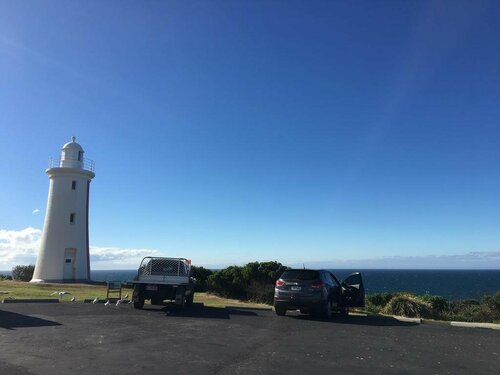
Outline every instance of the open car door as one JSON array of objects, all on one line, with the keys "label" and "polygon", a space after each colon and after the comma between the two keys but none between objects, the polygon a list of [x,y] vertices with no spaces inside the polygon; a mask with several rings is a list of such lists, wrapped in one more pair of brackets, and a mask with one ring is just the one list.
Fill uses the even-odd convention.
[{"label": "open car door", "polygon": [[341,283],[342,287],[342,301],[345,307],[365,307],[365,292],[363,283],[361,273],[357,272],[350,275]]}]

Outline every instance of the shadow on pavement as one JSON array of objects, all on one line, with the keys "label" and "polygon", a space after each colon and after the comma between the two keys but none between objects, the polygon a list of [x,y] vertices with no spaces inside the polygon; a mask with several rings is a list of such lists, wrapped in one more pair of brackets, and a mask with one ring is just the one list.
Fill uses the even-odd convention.
[{"label": "shadow on pavement", "polygon": [[249,307],[233,305],[227,305],[226,308],[232,309],[243,310],[247,310],[268,311],[272,311],[272,307]]},{"label": "shadow on pavement", "polygon": [[9,330],[17,328],[26,327],[33,327],[54,326],[58,326],[62,324],[55,322],[36,317],[21,314],[10,312],[0,310],[0,328],[9,329]]},{"label": "shadow on pavement", "polygon": [[[218,307],[206,306],[202,303],[193,303],[192,306],[181,308],[172,303],[166,303],[162,309],[156,311],[162,311],[168,316],[191,318],[227,319],[230,319],[230,315],[251,316],[259,316],[255,311],[250,311],[246,309],[241,309],[234,307]],[[153,310],[153,308],[149,309],[145,308],[145,310]]]},{"label": "shadow on pavement", "polygon": [[353,325],[380,326],[414,326],[419,325],[419,323],[409,322],[403,322],[391,317],[379,316],[368,316],[352,315],[345,317],[335,316],[330,320],[321,318],[317,316],[311,315],[290,315],[290,317],[299,320],[314,321],[318,321],[326,323],[344,324]]}]

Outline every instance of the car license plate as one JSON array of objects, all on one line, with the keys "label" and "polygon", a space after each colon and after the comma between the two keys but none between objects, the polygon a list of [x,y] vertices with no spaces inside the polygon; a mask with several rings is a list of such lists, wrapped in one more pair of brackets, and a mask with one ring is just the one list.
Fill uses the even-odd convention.
[{"label": "car license plate", "polygon": [[145,290],[153,291],[157,291],[158,290],[158,286],[156,285],[146,285]]},{"label": "car license plate", "polygon": [[291,286],[291,290],[294,291],[300,291],[301,289],[301,287],[299,286]]}]

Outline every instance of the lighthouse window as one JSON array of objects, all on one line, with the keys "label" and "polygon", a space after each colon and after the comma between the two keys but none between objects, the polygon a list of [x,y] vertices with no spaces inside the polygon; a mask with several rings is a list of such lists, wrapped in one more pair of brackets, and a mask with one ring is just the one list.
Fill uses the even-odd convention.
[{"label": "lighthouse window", "polygon": [[76,181],[72,181],[72,190],[76,190]]},{"label": "lighthouse window", "polygon": [[71,263],[71,258],[67,259],[65,259],[66,264],[67,263]]},{"label": "lighthouse window", "polygon": [[70,216],[70,223],[73,224],[75,223],[75,213],[71,213]]},{"label": "lighthouse window", "polygon": [[78,151],[78,161],[81,161],[82,159],[82,151]]}]

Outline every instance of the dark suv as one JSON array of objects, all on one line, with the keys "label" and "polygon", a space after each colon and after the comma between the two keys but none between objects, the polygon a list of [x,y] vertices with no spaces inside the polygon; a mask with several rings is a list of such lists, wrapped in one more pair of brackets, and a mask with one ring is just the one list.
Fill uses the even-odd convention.
[{"label": "dark suv", "polygon": [[275,311],[277,315],[285,315],[287,310],[299,310],[303,313],[312,313],[319,314],[326,318],[330,318],[333,311],[339,312],[343,315],[347,315],[350,307],[364,307],[364,301],[365,293],[362,278],[359,272],[351,274],[341,283],[331,272],[324,270],[294,269],[289,269],[284,272],[275,284],[274,303]]}]

